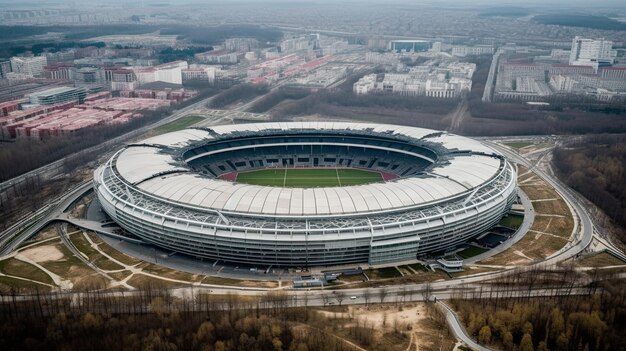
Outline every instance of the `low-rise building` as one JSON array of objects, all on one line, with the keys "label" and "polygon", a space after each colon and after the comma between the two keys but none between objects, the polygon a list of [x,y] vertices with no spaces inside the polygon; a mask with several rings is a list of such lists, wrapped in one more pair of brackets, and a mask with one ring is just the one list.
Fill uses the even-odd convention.
[{"label": "low-rise building", "polygon": [[222,45],[224,49],[229,51],[248,52],[259,47],[259,41],[253,38],[229,38],[224,41],[223,45]]},{"label": "low-rise building", "polygon": [[49,79],[58,80],[70,80],[70,71],[74,65],[70,63],[59,63],[61,64],[47,65],[44,69],[44,76]]},{"label": "low-rise building", "polygon": [[228,52],[225,50],[214,50],[216,51],[211,51],[200,53],[194,55],[195,59],[202,63],[215,64],[235,64],[239,62],[239,54],[237,53]]},{"label": "low-rise building", "polygon": [[389,50],[397,52],[418,52],[427,51],[432,48],[432,42],[424,40],[391,40],[389,43]]},{"label": "low-rise building", "polygon": [[488,45],[466,46],[459,45],[452,47],[452,52],[451,52],[453,56],[462,57],[475,55],[494,54],[494,48],[492,45]]},{"label": "low-rise building", "polygon": [[43,91],[32,93],[27,96],[29,100],[29,104],[34,106],[37,105],[52,105],[70,102],[82,103],[87,95],[87,91],[83,88],[65,87],[59,87],[55,88],[49,89]]},{"label": "low-rise building", "polygon": [[11,64],[12,72],[27,75],[33,77],[42,76],[44,72],[44,68],[47,64],[47,60],[46,56],[36,56],[34,57],[12,57],[10,60]]},{"label": "low-rise building", "polygon": [[207,82],[212,85],[215,81],[217,68],[210,66],[197,66],[188,68],[182,70],[182,82]]},{"label": "low-rise building", "polygon": [[137,81],[140,85],[143,84],[159,81],[175,84],[182,84],[182,70],[188,68],[188,63],[185,61],[176,61],[167,63],[152,67],[138,67],[132,68]]},{"label": "low-rise building", "polygon": [[6,79],[8,73],[12,72],[11,64],[10,60],[4,60],[0,59],[0,79]]},{"label": "low-rise building", "polygon": [[471,90],[472,83],[471,79],[476,67],[474,63],[466,63],[453,62],[442,64],[438,66],[418,66],[414,67],[407,73],[389,73],[385,74],[380,77],[374,74],[365,76],[358,81],[353,86],[353,91],[357,94],[366,94],[377,91],[386,92],[402,95],[417,96],[425,96],[441,98],[454,98],[458,97],[463,93]]}]

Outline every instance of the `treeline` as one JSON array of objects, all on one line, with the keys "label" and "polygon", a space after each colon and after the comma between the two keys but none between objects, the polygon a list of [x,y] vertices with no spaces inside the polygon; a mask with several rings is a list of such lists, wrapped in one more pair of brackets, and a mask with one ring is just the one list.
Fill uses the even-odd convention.
[{"label": "treeline", "polygon": [[482,102],[482,97],[486,83],[491,62],[491,57],[483,56],[475,56],[467,59],[471,62],[476,63],[477,67],[472,79],[472,89],[468,97],[469,110],[472,118],[464,120],[461,126],[461,134],[472,135],[522,135],[545,134],[621,133],[626,132],[626,106],[623,101],[601,102],[586,96],[556,96],[547,100],[550,106],[537,106],[529,105],[523,102],[498,102],[486,103]]},{"label": "treeline", "polygon": [[534,16],[532,20],[541,24],[580,27],[608,30],[614,30],[621,31],[626,30],[626,24],[610,18],[606,16],[587,15],[565,14],[549,14],[547,15],[540,15]]},{"label": "treeline", "polygon": [[482,344],[508,350],[537,351],[556,350],[623,350],[626,346],[626,341],[623,337],[623,332],[626,328],[626,286],[623,281],[610,279],[601,283],[598,289],[589,289],[589,295],[565,294],[535,298],[516,296],[516,289],[526,289],[523,285],[508,284],[500,286],[500,297],[473,298],[469,299],[461,297],[452,298],[451,302],[464,324],[468,333],[473,336]]},{"label": "treeline", "polygon": [[198,53],[205,52],[213,50],[213,47],[209,46],[202,46],[200,47],[194,47],[184,48],[178,49],[170,47],[160,50],[157,56],[160,62],[164,63],[169,62],[180,60],[188,60],[194,57],[194,55]]},{"label": "treeline", "polygon": [[[553,163],[556,168],[558,176],[566,183],[599,207],[620,226],[626,229],[626,135],[599,135],[582,138],[578,141],[555,149],[553,153]],[[621,240],[626,243],[626,231],[622,231]]]},{"label": "treeline", "polygon": [[429,113],[443,115],[452,111],[458,102],[458,100],[452,99],[441,99],[423,96],[402,96],[390,93],[383,93],[363,95],[357,95],[351,92],[339,91],[330,90],[332,91],[321,91],[310,95],[291,104],[287,104],[276,109],[274,113],[277,117],[304,115],[310,114],[321,113],[332,110],[332,107],[372,109],[386,109],[398,111],[414,111],[422,113]]},{"label": "treeline", "polygon": [[571,110],[560,112],[551,111],[520,104],[512,104],[494,103],[488,105],[484,104],[482,109],[476,117],[477,110],[475,106],[471,108],[473,118],[464,121],[461,127],[463,135],[525,135],[548,134],[576,134],[599,133],[626,133],[626,114],[609,114],[597,112],[588,112],[580,110]]},{"label": "treeline", "polygon": [[464,120],[461,129],[462,134],[471,135],[522,135],[545,134],[626,133],[626,107],[618,102],[612,103],[599,103],[588,98],[580,98],[555,97],[550,100],[551,106],[533,106],[523,103],[496,102],[492,103],[482,103],[482,97],[489,70],[491,59],[486,57],[479,56],[468,59],[478,65],[473,77],[472,89],[468,97],[469,110],[472,118]]},{"label": "treeline", "polygon": [[65,34],[65,38],[69,40],[81,40],[100,36],[126,34],[132,35],[149,33],[159,31],[164,35],[177,35],[198,44],[213,45],[221,43],[227,38],[238,37],[256,38],[262,45],[267,42],[277,42],[282,36],[282,32],[278,29],[264,26],[248,25],[224,25],[212,27],[203,27],[179,25],[163,26],[140,24],[116,24],[114,25],[59,26],[0,26],[0,33],[2,33],[2,40],[14,40],[31,36],[44,34],[50,32],[60,32]]},{"label": "treeline", "polygon": [[34,55],[39,55],[45,52],[49,52],[54,53],[65,49],[74,48],[82,48],[90,46],[94,46],[100,48],[107,46],[104,42],[96,42],[88,43],[70,41],[70,42],[41,43],[29,45],[16,45],[18,46],[3,45],[0,49],[0,57],[9,57],[19,55],[31,50]]},{"label": "treeline", "polygon": [[269,86],[264,85],[240,84],[232,87],[222,92],[213,98],[210,103],[209,106],[213,108],[223,108],[229,105],[239,102],[249,100],[260,95],[266,94],[269,90]]},{"label": "treeline", "polygon": [[187,39],[196,44],[213,45],[218,44],[229,38],[240,37],[253,38],[258,40],[261,46],[268,42],[278,42],[282,37],[283,33],[278,29],[269,27],[252,25],[221,25],[223,26],[211,27],[179,26],[174,26],[161,29],[161,34],[166,35],[177,35],[183,39]]},{"label": "treeline", "polygon": [[262,98],[254,104],[252,106],[249,110],[250,112],[259,113],[263,113],[268,111],[273,108],[277,105],[286,100],[298,100],[307,97],[312,93],[308,89],[304,89],[290,88],[281,87]]},{"label": "treeline", "polygon": [[377,94],[361,95],[343,92],[342,93],[327,92],[320,95],[324,102],[332,105],[350,107],[380,108],[396,110],[416,110],[423,112],[438,114],[446,114],[452,111],[459,102],[455,99],[445,99],[423,96],[403,96],[395,94],[382,92]]},{"label": "treeline", "polygon": [[409,67],[412,67],[422,65],[426,62],[430,60],[430,58],[426,57],[418,57],[414,59],[410,57],[406,56],[404,56],[400,58],[400,62],[405,65]]},{"label": "treeline", "polygon": [[2,33],[1,39],[8,41],[30,36],[37,35],[46,34],[44,33],[52,32],[51,28],[59,28],[56,26],[26,26],[16,25],[14,26],[0,25],[0,33]]},{"label": "treeline", "polygon": [[[328,321],[308,307],[293,307],[294,302],[282,293],[271,293],[259,299],[242,297],[236,295],[216,296],[205,294],[198,294],[191,299],[182,300],[174,297],[165,288],[148,288],[131,294],[120,292],[114,295],[99,291],[84,292],[80,295],[56,293],[36,293],[24,299],[13,295],[1,296],[0,311],[0,342],[5,350],[192,350],[227,351],[231,350],[264,351],[291,350],[295,351],[356,350],[354,347],[327,331]],[[370,336],[373,332],[373,326],[366,329]]]},{"label": "treeline", "polygon": [[273,111],[273,115],[279,119],[291,116],[305,115],[318,113],[332,116],[337,115],[338,109],[371,109],[372,111],[384,109],[388,112],[399,111],[411,111],[441,115],[451,112],[458,104],[458,99],[444,99],[422,96],[403,96],[385,92],[363,95],[358,95],[353,92],[353,84],[366,74],[383,72],[379,68],[363,72],[356,72],[348,76],[343,83],[333,89],[322,89],[305,97],[279,107]]}]

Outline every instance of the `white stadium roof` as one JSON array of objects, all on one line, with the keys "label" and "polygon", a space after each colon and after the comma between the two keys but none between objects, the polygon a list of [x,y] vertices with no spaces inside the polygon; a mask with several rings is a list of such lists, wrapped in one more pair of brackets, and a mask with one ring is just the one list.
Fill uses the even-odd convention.
[{"label": "white stadium roof", "polygon": [[[465,193],[497,176],[502,163],[498,153],[478,141],[456,135],[426,129],[388,125],[330,122],[290,122],[286,123],[260,123],[211,127],[213,134],[205,130],[189,129],[157,136],[128,147],[119,153],[115,163],[120,176],[143,191],[173,202],[220,211],[272,216],[343,215],[385,211],[427,204]],[[454,153],[448,155],[445,162],[433,166],[425,176],[401,178],[389,182],[354,186],[318,188],[287,188],[250,185],[237,183],[206,177],[183,165],[175,155],[161,152],[161,148],[181,149],[194,143],[213,139],[212,134],[222,135],[234,132],[258,132],[277,129],[282,130],[313,129],[318,130],[367,130],[420,139],[439,144]]]}]

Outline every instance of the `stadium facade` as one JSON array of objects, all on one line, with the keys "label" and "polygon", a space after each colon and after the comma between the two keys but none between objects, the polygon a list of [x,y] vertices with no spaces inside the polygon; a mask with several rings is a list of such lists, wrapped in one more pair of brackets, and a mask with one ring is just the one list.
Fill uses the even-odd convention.
[{"label": "stadium facade", "polygon": [[[467,241],[497,224],[516,198],[516,169],[500,154],[478,141],[440,131],[391,125],[325,122],[292,122],[247,124],[183,130],[151,138],[125,147],[94,172],[95,191],[103,208],[121,227],[145,241],[170,250],[198,257],[258,265],[301,266],[318,266],[360,263],[383,264],[414,259],[433,252],[443,252]],[[270,167],[336,167],[365,169],[396,174],[397,178],[391,181],[343,187],[293,188],[250,185],[219,179],[223,174]]]}]

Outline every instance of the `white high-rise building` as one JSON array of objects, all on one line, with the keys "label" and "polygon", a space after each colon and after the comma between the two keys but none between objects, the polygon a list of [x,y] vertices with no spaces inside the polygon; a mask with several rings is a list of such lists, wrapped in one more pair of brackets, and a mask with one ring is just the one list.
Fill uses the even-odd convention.
[{"label": "white high-rise building", "polygon": [[44,68],[47,64],[47,60],[46,56],[38,56],[34,57],[13,57],[10,59],[11,63],[11,67],[13,72],[27,75],[32,76],[39,76],[43,74]]},{"label": "white high-rise building", "polygon": [[133,71],[139,84],[144,84],[159,81],[175,84],[182,84],[182,70],[188,68],[188,63],[185,61],[172,61],[174,62],[165,63],[157,66],[145,68],[143,67],[139,67],[133,68]]},{"label": "white high-rise building", "polygon": [[573,40],[571,50],[569,62],[570,65],[574,65],[593,66],[596,71],[600,64],[612,64],[613,62],[612,41],[601,39],[589,39],[576,36]]}]

